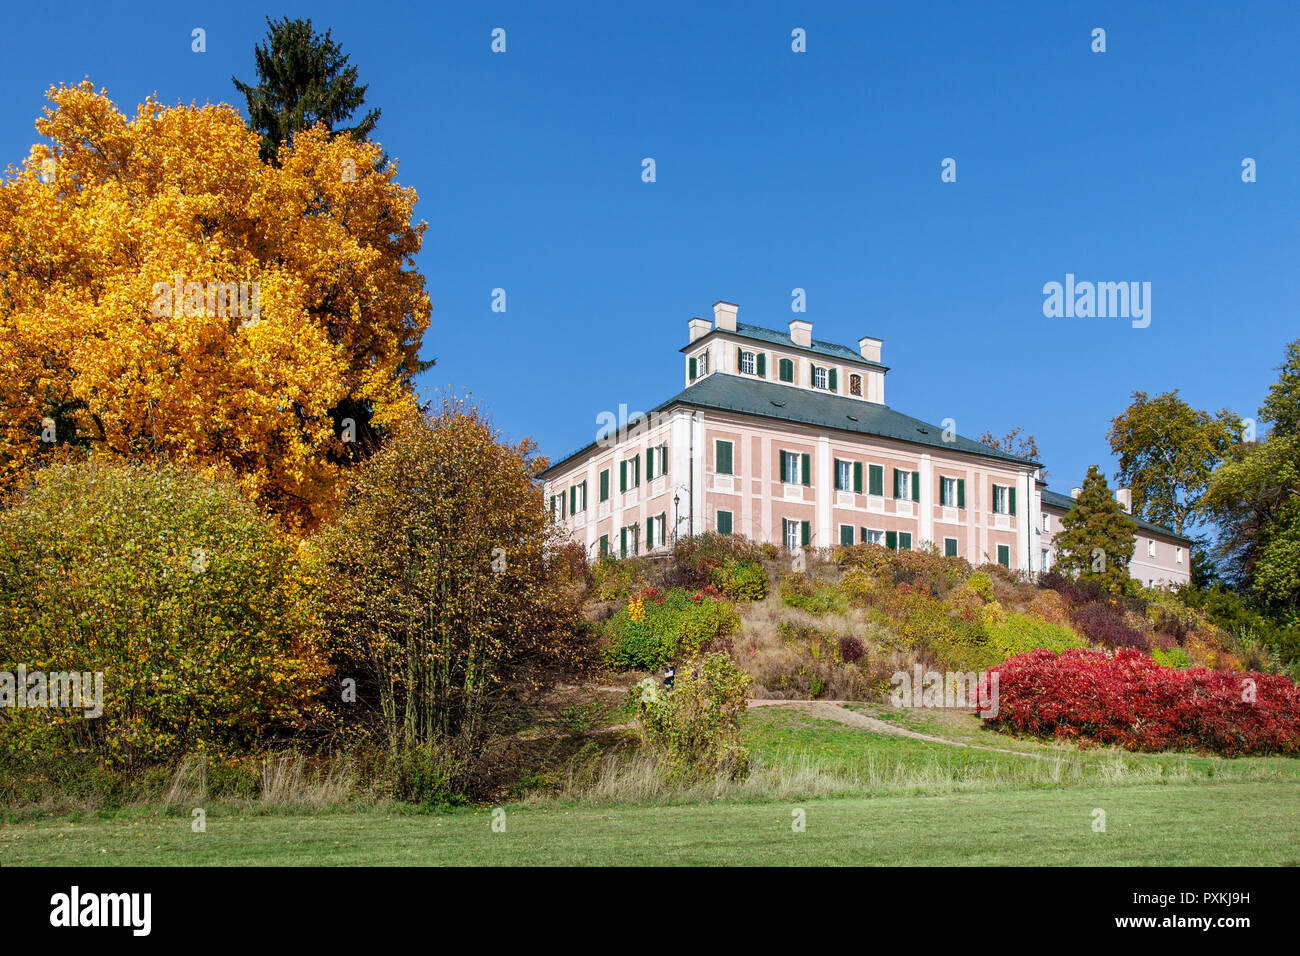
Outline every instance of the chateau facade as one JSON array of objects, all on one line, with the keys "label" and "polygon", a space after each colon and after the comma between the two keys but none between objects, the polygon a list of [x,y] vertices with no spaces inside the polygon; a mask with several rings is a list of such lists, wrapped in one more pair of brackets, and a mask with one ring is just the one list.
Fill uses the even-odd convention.
[{"label": "chateau facade", "polygon": [[[612,426],[593,443],[554,463],[541,475],[553,518],[593,556],[645,554],[670,548],[676,536],[711,531],[735,533],[792,550],[868,542],[905,550],[929,543],[975,564],[997,562],[1016,571],[1039,572],[1052,567],[1055,537],[1072,499],[1049,491],[1040,477],[1041,463],[1019,458],[896,411],[886,405],[881,339],[862,337],[857,349],[813,339],[811,322],[792,320],[788,333],[739,323],[737,305],[719,301],[714,307],[714,322],[692,317],[683,357],[684,389],[645,415]],[[1190,542],[1169,530],[1135,519],[1139,531],[1130,573],[1146,584],[1187,582]],[[1127,490],[1117,496],[1127,510]]]}]

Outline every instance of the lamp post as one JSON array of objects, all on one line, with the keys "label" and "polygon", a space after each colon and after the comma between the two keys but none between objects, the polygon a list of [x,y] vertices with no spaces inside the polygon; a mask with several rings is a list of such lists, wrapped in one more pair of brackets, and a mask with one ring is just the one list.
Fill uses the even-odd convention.
[{"label": "lamp post", "polygon": [[674,509],[674,530],[673,539],[675,544],[678,538],[679,522],[679,503],[680,499],[679,494],[675,493],[673,497]]}]

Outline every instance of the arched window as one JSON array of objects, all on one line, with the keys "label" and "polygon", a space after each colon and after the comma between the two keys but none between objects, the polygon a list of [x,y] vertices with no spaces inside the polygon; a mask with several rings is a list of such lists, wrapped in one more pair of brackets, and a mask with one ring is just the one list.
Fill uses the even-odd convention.
[{"label": "arched window", "polygon": [[855,396],[861,396],[862,392],[862,380],[860,375],[856,374],[851,374],[849,380],[849,394]]}]

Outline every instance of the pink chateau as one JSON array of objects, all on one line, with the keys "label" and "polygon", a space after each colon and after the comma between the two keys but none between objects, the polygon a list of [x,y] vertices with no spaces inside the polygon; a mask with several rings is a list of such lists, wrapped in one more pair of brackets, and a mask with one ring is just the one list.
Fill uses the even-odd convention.
[{"label": "pink chateau", "polygon": [[[643,416],[614,423],[591,444],[551,465],[542,476],[553,518],[593,556],[645,554],[670,548],[676,536],[712,531],[734,533],[789,549],[869,542],[905,549],[930,544],[973,563],[998,562],[1013,570],[1038,573],[1053,566],[1055,537],[1072,498],[1048,491],[1040,476],[1041,463],[1016,457],[891,409],[885,402],[886,367],[881,360],[882,340],[864,336],[856,349],[812,339],[812,323],[795,319],[786,333],[740,323],[736,304],[717,302],[713,321],[689,319],[689,343],[683,348],[685,389]],[[1189,541],[1168,529],[1134,518],[1139,530],[1130,573],[1146,584],[1181,584],[1189,580]],[[1116,493],[1124,510],[1131,510],[1127,488]]]}]

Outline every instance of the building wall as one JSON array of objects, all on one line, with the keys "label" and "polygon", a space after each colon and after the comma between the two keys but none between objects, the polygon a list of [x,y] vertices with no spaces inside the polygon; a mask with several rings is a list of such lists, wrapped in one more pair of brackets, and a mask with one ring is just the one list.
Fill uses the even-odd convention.
[{"label": "building wall", "polygon": [[[943,548],[945,538],[956,538],[958,555],[976,564],[997,561],[999,544],[1007,546],[1012,569],[1041,571],[1033,546],[1039,499],[1031,471],[1010,463],[874,437],[860,437],[744,416],[680,409],[616,443],[569,463],[544,484],[547,500],[584,479],[589,483],[586,512],[565,517],[564,526],[595,555],[601,534],[608,534],[611,550],[618,551],[620,527],[639,525],[639,551],[644,554],[646,518],[663,513],[670,543],[677,511],[677,534],[691,534],[691,472],[694,467],[694,532],[715,531],[719,509],[733,513],[732,530],[749,538],[783,546],[783,519],[810,522],[812,547],[830,547],[840,542],[840,524],[851,525],[855,542],[861,540],[861,529],[911,533],[914,548],[930,541]],[[810,485],[781,483],[779,454],[782,450],[809,456]],[[835,490],[834,460],[839,459],[863,463],[863,492]],[[646,481],[644,451],[665,441],[669,444],[670,474]],[[920,473],[920,501],[893,498],[893,469]],[[991,510],[992,483],[1017,488],[1017,515],[994,515]],[[961,478],[965,483],[965,508],[939,505],[940,477]],[[642,486],[619,493],[618,463],[635,455],[641,458]],[[733,475],[717,473],[717,440],[733,444]],[[883,495],[870,495],[870,464],[883,468]],[[599,471],[610,468],[610,502],[599,503]]]},{"label": "building wall", "polygon": [[[1139,528],[1136,534],[1134,554],[1129,567],[1130,575],[1144,585],[1153,586],[1168,585],[1175,586],[1190,583],[1190,551],[1187,542]],[[1062,529],[1061,520],[1066,512],[1062,509],[1045,505],[1042,510],[1048,521],[1048,545],[1050,566],[1055,564],[1056,552],[1055,539]]]}]

